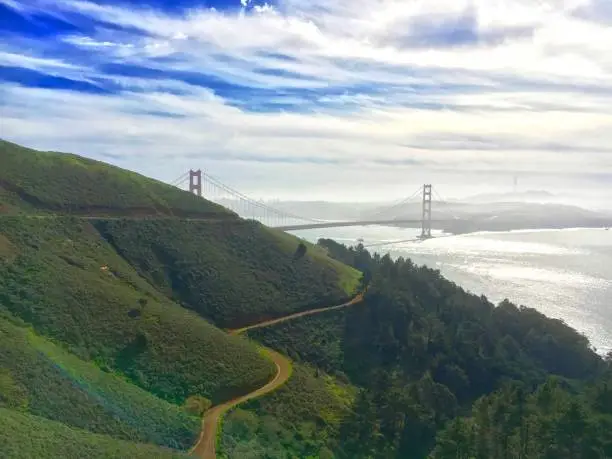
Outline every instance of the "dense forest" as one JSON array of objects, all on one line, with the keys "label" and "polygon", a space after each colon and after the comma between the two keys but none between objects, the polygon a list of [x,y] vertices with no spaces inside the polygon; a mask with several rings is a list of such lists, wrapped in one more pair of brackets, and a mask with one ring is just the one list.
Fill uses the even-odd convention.
[{"label": "dense forest", "polygon": [[358,391],[352,413],[344,420],[340,433],[329,445],[336,456],[346,458],[487,458],[601,458],[612,457],[611,358],[602,359],[590,347],[586,338],[559,320],[548,318],[531,308],[514,306],[509,300],[493,306],[486,298],[470,294],[442,277],[438,271],[415,265],[409,260],[371,254],[361,246],[349,248],[330,240],[319,242],[332,256],[366,273],[364,280],[369,286],[363,304],[327,315],[312,316],[250,332],[250,336],[300,361],[307,362],[356,386]]}]

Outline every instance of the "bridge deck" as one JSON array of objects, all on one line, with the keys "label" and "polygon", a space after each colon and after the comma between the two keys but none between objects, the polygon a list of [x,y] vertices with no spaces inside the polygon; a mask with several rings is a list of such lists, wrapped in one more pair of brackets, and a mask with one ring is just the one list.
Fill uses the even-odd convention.
[{"label": "bridge deck", "polygon": [[[280,226],[276,226],[275,228],[285,231],[308,229],[329,228],[338,227],[361,226],[384,225],[409,224],[416,224],[419,229],[421,227],[422,219],[396,219],[394,220],[375,220],[353,221],[326,222]],[[431,220],[432,223],[438,223],[448,221],[446,220]]]}]

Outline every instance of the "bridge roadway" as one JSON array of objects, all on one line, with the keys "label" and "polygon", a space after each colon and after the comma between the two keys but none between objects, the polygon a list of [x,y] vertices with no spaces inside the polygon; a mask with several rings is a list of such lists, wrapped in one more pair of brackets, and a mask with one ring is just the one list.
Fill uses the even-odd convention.
[{"label": "bridge roadway", "polygon": [[[338,227],[361,226],[384,225],[409,224],[418,224],[418,228],[423,223],[421,219],[397,219],[393,220],[369,220],[355,221],[321,222],[305,224],[301,224],[281,226],[276,226],[273,228],[285,231],[308,229],[329,228]],[[458,220],[431,220],[431,223],[438,223],[455,222]]]}]

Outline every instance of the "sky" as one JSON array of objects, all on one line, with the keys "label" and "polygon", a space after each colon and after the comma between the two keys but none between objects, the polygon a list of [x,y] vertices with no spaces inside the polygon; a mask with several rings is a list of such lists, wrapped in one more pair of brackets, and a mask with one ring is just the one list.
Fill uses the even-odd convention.
[{"label": "sky", "polygon": [[521,189],[543,189],[608,202],[612,183],[612,4],[607,0],[213,0],[0,0],[0,137],[38,149],[72,152],[121,166],[169,182],[191,168],[200,168],[249,196],[265,198],[350,201],[392,199],[411,194],[420,183],[432,183],[443,197],[512,189],[514,175]]}]

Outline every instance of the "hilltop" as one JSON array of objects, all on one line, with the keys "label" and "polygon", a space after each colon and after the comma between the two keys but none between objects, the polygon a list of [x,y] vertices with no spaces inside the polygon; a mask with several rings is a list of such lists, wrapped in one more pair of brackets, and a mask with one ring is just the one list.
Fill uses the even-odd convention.
[{"label": "hilltop", "polygon": [[101,216],[156,217],[166,216],[237,220],[238,216],[223,207],[163,183],[117,167],[73,154],[37,151],[0,139],[0,214],[55,213],[90,216]]}]

